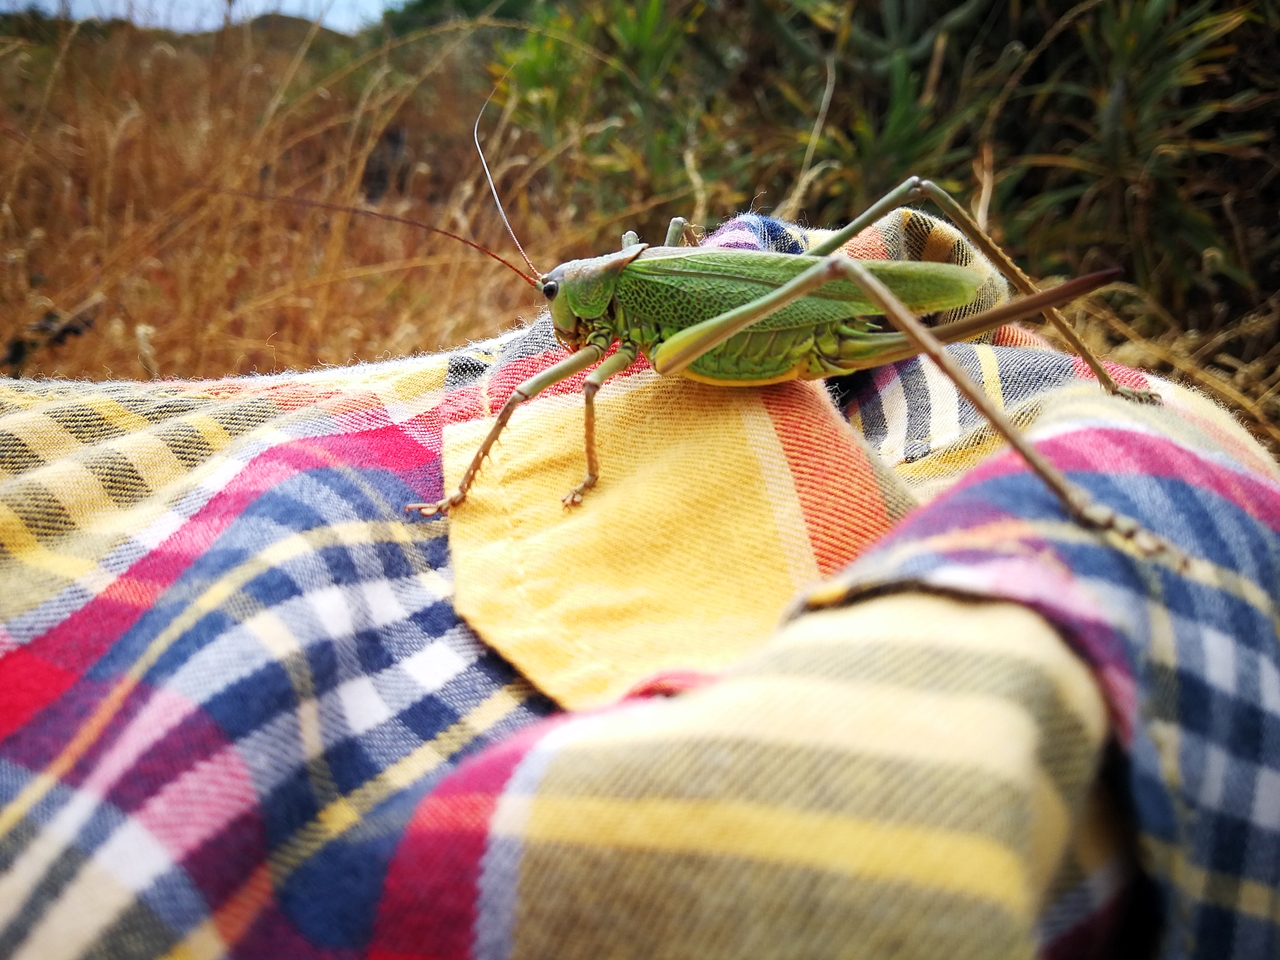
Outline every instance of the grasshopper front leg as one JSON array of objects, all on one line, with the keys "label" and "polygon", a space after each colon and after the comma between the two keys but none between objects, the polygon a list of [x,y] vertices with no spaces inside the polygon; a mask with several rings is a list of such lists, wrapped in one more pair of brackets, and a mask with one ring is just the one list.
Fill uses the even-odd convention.
[{"label": "grasshopper front leg", "polygon": [[[497,418],[461,478],[457,491],[436,503],[415,503],[405,506],[405,512],[419,511],[423,517],[447,514],[449,510],[463,502],[479,471],[483,462],[517,407],[554,384],[566,380],[600,360],[604,352],[602,348],[594,344],[588,344],[573,354],[517,386],[499,413]],[[589,446],[589,458],[594,453]]]},{"label": "grasshopper front leg", "polygon": [[692,225],[682,217],[675,217],[670,222],[664,243],[664,245],[670,247],[686,245],[691,246],[699,246],[699,241]]},{"label": "grasshopper front leg", "polygon": [[635,344],[622,343],[615,354],[607,359],[585,379],[583,387],[584,403],[585,443],[587,470],[584,480],[563,498],[564,506],[569,507],[580,505],[585,492],[596,484],[599,474],[599,466],[595,438],[595,421],[594,398],[599,389],[607,379],[625,370],[636,362],[639,350]]}]

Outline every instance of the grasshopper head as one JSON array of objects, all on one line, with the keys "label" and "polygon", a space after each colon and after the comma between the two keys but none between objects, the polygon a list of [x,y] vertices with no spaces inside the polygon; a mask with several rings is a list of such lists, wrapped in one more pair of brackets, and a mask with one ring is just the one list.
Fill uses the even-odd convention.
[{"label": "grasshopper head", "polygon": [[626,266],[646,248],[646,244],[636,244],[616,253],[597,258],[569,261],[558,266],[538,280],[537,286],[548,300],[557,339],[569,350],[575,351],[582,346],[593,329],[593,322],[605,315],[613,299],[618,276]]}]

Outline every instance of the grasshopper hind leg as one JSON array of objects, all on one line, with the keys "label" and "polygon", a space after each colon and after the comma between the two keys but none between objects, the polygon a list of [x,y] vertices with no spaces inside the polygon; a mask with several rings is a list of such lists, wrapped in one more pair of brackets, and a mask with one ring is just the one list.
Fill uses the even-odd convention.
[{"label": "grasshopper hind leg", "polygon": [[1072,482],[1028,440],[986,394],[944,350],[938,338],[905,307],[897,297],[858,262],[834,253],[825,262],[833,277],[842,274],[857,284],[883,310],[886,317],[920,353],[925,354],[943,370],[959,390],[1023,458],[1039,477],[1059,499],[1069,515],[1086,527],[1116,534],[1145,557],[1163,556],[1178,569],[1186,569],[1190,561],[1179,548],[1145,528],[1136,520],[1095,501],[1083,488]]},{"label": "grasshopper hind leg", "polygon": [[[1024,296],[1036,293],[1037,289],[1030,279],[981,228],[968,213],[947,191],[930,181],[922,180],[916,186],[916,197],[929,197],[944,212],[953,223]],[[1065,338],[1073,351],[1084,360],[1107,392],[1137,402],[1158,403],[1160,398],[1157,392],[1121,386],[1081,339],[1058,309],[1049,306],[1042,314]]]}]

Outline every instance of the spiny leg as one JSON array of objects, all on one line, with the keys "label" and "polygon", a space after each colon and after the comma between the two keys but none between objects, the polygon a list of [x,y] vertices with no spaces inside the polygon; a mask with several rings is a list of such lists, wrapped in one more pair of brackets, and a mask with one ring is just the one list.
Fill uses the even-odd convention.
[{"label": "spiny leg", "polygon": [[[924,353],[936,362],[957,387],[1021,455],[1063,503],[1069,515],[1091,528],[1114,531],[1128,540],[1144,555],[1164,554],[1181,569],[1190,562],[1179,549],[1141,526],[1137,521],[1093,501],[1087,492],[1069,481],[1050,461],[1038,452],[1005,415],[948,355],[934,333],[911,314],[896,296],[857,261],[840,254],[832,254],[772,292],[742,306],[680,332],[667,339],[650,357],[654,370],[665,376],[680,372],[717,345],[815,289],[841,277],[851,279],[881,309],[912,347],[910,355]],[[1045,302],[1037,293],[1036,305]]]},{"label": "spiny leg", "polygon": [[564,506],[569,507],[581,504],[585,492],[597,483],[599,468],[595,437],[595,423],[594,396],[606,380],[633,365],[638,357],[638,346],[624,342],[614,355],[608,358],[585,379],[583,387],[585,428],[585,447],[587,463],[587,471],[583,481],[569,492],[563,499]]},{"label": "spiny leg", "polygon": [[[926,179],[918,184],[919,193],[930,198],[942,209],[955,225],[1014,285],[1024,295],[1035,293],[1037,289],[1030,279],[981,228],[961,205],[942,188]],[[1042,313],[1061,333],[1074,351],[1083,359],[1097,377],[1102,387],[1110,393],[1139,402],[1159,402],[1159,394],[1149,390],[1140,390],[1121,386],[1076,333],[1063,315],[1056,308],[1047,308]]]},{"label": "spiny leg", "polygon": [[479,471],[483,462],[517,407],[552,385],[569,378],[598,361],[603,354],[603,350],[594,344],[590,344],[517,386],[499,413],[497,418],[461,478],[458,490],[436,503],[415,503],[405,506],[405,512],[418,511],[425,517],[447,514],[450,509],[463,502]]},{"label": "spiny leg", "polygon": [[1086,526],[1105,531],[1113,531],[1129,541],[1144,556],[1153,556],[1163,553],[1177,568],[1184,569],[1190,561],[1177,547],[1140,525],[1138,521],[1094,501],[1087,491],[1070,481],[1022,435],[1018,429],[946,352],[932,331],[911,314],[896,296],[857,261],[836,254],[823,261],[830,266],[833,276],[843,274],[854,282],[883,310],[885,315],[918,350],[928,356],[945,372],[960,391],[988,420],[992,425],[1021,455],[1041,479],[1058,497],[1069,514]]}]

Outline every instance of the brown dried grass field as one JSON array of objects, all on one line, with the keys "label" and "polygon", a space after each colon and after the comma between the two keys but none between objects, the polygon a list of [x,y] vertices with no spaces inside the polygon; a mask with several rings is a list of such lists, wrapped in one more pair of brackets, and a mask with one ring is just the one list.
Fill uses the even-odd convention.
[{"label": "brown dried grass field", "polygon": [[[448,55],[426,58],[420,78],[388,80],[376,57],[325,71],[324,35],[312,38],[307,59],[298,57],[305,38],[235,27],[220,35],[180,39],[124,26],[98,37],[77,35],[58,48],[10,43],[0,63],[5,111],[0,142],[0,170],[4,171],[2,310],[6,341],[52,310],[65,320],[83,312],[96,318],[91,330],[32,352],[22,365],[22,375],[89,378],[212,377],[346,363],[439,348],[493,334],[535,314],[537,300],[521,278],[458,243],[404,224],[227,194],[221,191],[291,195],[384,211],[454,230],[513,256],[510,241],[494,227],[493,202],[464,136],[484,97],[457,85],[457,65]],[[383,130],[398,115],[434,125],[435,157],[388,171]],[[517,217],[516,227],[546,263],[549,231]],[[366,202],[370,173],[404,181],[380,203]],[[425,114],[405,107],[425,83],[444,110]],[[481,64],[470,81],[489,82]]]},{"label": "brown dried grass field", "polygon": [[[243,195],[280,195],[386,212],[460,233],[519,263],[513,244],[501,226],[471,140],[471,125],[524,32],[482,32],[483,21],[456,21],[400,39],[345,38],[288,18],[270,17],[210,34],[181,37],[129,26],[44,21],[41,34],[0,36],[0,333],[9,375],[79,378],[200,378],[301,369],[431,351],[492,335],[535,317],[542,300],[516,274],[454,241],[405,224]],[[614,246],[627,226],[650,238],[668,216],[697,210],[708,223],[751,205],[767,186],[804,181],[828,208],[865,188],[835,161],[796,171],[814,120],[764,131],[742,148],[750,108],[729,102],[704,113],[700,146],[725,144],[722,168],[738,179],[699,173],[696,149],[677,150],[663,179],[622,130],[627,118],[574,116],[567,130],[536,130],[516,98],[500,94],[484,117],[486,151],[520,239],[540,268]],[[1195,383],[1236,408],[1259,439],[1280,451],[1280,297],[1257,285],[1178,317],[1145,289],[1122,286],[1075,309],[1076,326],[1102,353]],[[1274,241],[1231,196],[1225,204],[1242,262],[1264,262]],[[1088,255],[1064,259],[1068,270],[1095,265]],[[992,75],[983,89],[994,100],[1004,75]],[[1025,255],[1044,245],[1032,234],[1015,253]],[[1249,145],[1232,150],[1250,163],[1262,154]],[[798,92],[779,84],[788,101],[806,107]],[[556,72],[554,45],[540,68]],[[1203,254],[1206,279],[1219,251]],[[1030,170],[1044,157],[1015,156]],[[666,110],[665,90],[648,107]],[[917,102],[926,111],[932,87]]]}]

